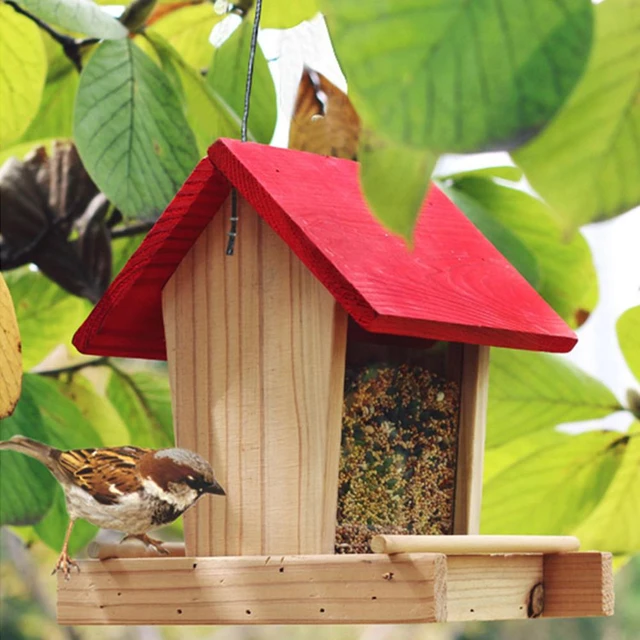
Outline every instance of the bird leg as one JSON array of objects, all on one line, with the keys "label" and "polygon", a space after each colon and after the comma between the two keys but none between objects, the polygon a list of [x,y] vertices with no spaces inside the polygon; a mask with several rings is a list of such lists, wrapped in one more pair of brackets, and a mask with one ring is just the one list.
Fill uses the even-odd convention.
[{"label": "bird leg", "polygon": [[163,541],[149,537],[148,535],[143,533],[144,534],[129,534],[124,537],[121,541],[121,543],[129,539],[137,539],[139,540],[148,547],[151,546],[155,548],[157,552],[163,555],[169,555],[169,551],[163,547]]},{"label": "bird leg", "polygon": [[59,571],[62,571],[66,581],[70,579],[71,567],[75,567],[80,573],[80,567],[74,560],[69,557],[68,550],[69,539],[74,525],[74,520],[70,519],[66,532],[60,556],[52,572],[52,575]]}]

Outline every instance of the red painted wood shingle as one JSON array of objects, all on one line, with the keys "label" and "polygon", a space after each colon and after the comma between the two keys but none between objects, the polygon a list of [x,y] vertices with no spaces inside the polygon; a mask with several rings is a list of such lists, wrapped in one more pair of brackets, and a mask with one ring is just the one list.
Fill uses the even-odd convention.
[{"label": "red painted wood shingle", "polygon": [[576,342],[575,334],[505,259],[435,186],[431,186],[417,225],[414,248],[409,250],[402,240],[383,229],[368,210],[359,190],[356,162],[231,140],[219,140],[209,149],[209,159],[203,159],[73,339],[76,346],[84,353],[162,359],[166,358],[161,303],[162,288],[234,186],[361,326],[369,331],[534,350],[569,351]]}]

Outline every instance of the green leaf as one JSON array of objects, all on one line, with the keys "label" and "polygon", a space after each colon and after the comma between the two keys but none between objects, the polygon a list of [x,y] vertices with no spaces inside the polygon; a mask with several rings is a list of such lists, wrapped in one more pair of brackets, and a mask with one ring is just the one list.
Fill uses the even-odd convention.
[{"label": "green leaf", "polygon": [[[130,431],[118,412],[105,395],[100,394],[89,380],[82,375],[74,375],[70,380],[58,382],[58,390],[79,410],[83,417],[92,427],[99,436],[103,446],[123,446],[130,442]],[[106,367],[92,368],[91,373],[95,374],[97,369],[104,370],[109,376],[110,370]]]},{"label": "green leaf", "polygon": [[[66,508],[64,493],[60,486],[56,484],[52,505],[45,515],[33,528],[43,542],[56,552],[60,552],[64,539],[69,520]],[[75,524],[69,542],[69,554],[73,556],[93,539],[99,530],[99,528],[79,518]]]},{"label": "green leaf", "polygon": [[186,63],[167,41],[157,34],[147,34],[147,38],[154,48],[164,71],[172,81],[183,98],[183,103],[185,107],[185,115],[190,126],[195,135],[198,146],[199,153],[205,156],[209,146],[219,137],[240,137],[240,118],[208,84],[203,77]]},{"label": "green leaf", "polygon": [[488,411],[487,448],[500,446],[519,437],[555,427],[559,424],[600,418],[622,409],[613,393],[601,382],[593,378],[565,359],[547,354],[503,349],[492,349]]},{"label": "green leaf", "polygon": [[[252,24],[246,18],[228,39],[215,51],[207,77],[208,83],[236,114],[243,113]],[[271,141],[275,127],[277,112],[275,86],[266,60],[259,45],[256,51],[249,113],[248,128],[252,133],[253,139],[258,142],[267,143]]]},{"label": "green leaf", "polygon": [[132,445],[156,448],[172,446],[173,440],[173,426],[169,385],[166,373],[138,372],[129,374],[119,369],[114,369],[107,385],[107,396],[129,429]]},{"label": "green leaf", "polygon": [[610,218],[640,204],[640,95],[640,54],[638,47],[640,36],[640,0],[609,0],[596,6],[595,46],[586,72],[567,103],[548,128],[535,140],[513,153],[513,158],[524,170],[531,185],[561,215],[565,230],[571,231],[588,222]]},{"label": "green leaf", "polygon": [[[0,496],[0,524],[26,525],[34,523],[41,519],[51,506],[56,483],[50,473],[40,462],[17,452],[0,451]],[[47,442],[47,435],[38,406],[29,388],[23,387],[22,395],[12,415],[0,421],[0,440],[6,440],[15,435],[24,435],[40,441]]]},{"label": "green leaf", "polygon": [[593,16],[590,0],[536,0],[478,0],[474,2],[452,2],[448,0],[404,0],[400,2],[371,3],[358,0],[324,0],[321,5],[326,16],[335,49],[349,84],[350,95],[360,116],[380,133],[397,142],[441,152],[448,151],[463,152],[512,147],[540,131],[560,108],[583,72],[590,51]]},{"label": "green leaf", "polygon": [[429,185],[429,179],[437,158],[428,151],[417,150],[394,144],[365,129],[360,137],[360,145],[358,150],[360,183],[368,205],[384,226],[403,237],[410,242],[414,227]]},{"label": "green leaf", "polygon": [[184,117],[178,96],[166,76],[130,39],[102,43],[90,59],[81,76],[75,108],[74,134],[80,155],[88,173],[113,204],[127,217],[158,215],[165,208],[196,164],[198,155],[195,139]]},{"label": "green leaf", "polygon": [[73,401],[63,395],[62,390],[63,383],[57,379],[34,374],[25,374],[22,387],[27,389],[38,405],[47,435],[46,442],[60,449],[88,448],[103,446],[103,441],[91,423],[82,413]]},{"label": "green leaf", "polygon": [[38,113],[27,130],[21,138],[20,142],[33,141],[34,147],[39,140],[50,138],[72,138],[74,105],[79,81],[79,76],[75,68],[59,48],[50,60],[46,82]]},{"label": "green leaf", "polygon": [[480,531],[484,534],[566,534],[571,532],[596,506],[606,491],[620,465],[624,449],[620,433],[616,432],[598,431],[569,436],[562,443],[552,442],[534,451],[528,456],[509,466],[490,480],[484,488]]},{"label": "green leaf", "polygon": [[51,25],[57,25],[71,31],[102,39],[122,39],[128,35],[128,30],[117,20],[101,9],[93,2],[89,0],[20,0],[20,5],[34,15]]},{"label": "green leaf", "polygon": [[[318,13],[319,8],[317,0],[298,0],[292,3],[290,0],[271,0],[264,2],[261,14],[260,27],[264,28],[287,29],[293,27],[306,20],[313,18]],[[249,18],[253,20],[253,12]]]},{"label": "green leaf", "polygon": [[619,448],[624,451],[620,467],[613,480],[609,485],[606,492],[597,506],[575,531],[585,549],[605,549],[617,554],[634,554],[640,552],[640,528],[637,523],[638,515],[640,511],[640,423],[636,422],[628,434],[620,437]]},{"label": "green leaf", "polygon": [[2,60],[2,73],[0,73],[0,94],[2,101],[2,117],[0,117],[0,148],[5,147],[20,137],[26,129],[36,114],[42,97],[47,65],[45,51],[38,27],[31,21],[17,13],[4,3],[0,3],[0,60]]},{"label": "green leaf", "polygon": [[168,41],[186,63],[197,70],[208,68],[213,52],[213,46],[209,40],[213,27],[226,16],[215,12],[213,3],[206,2],[202,4],[187,6],[176,11],[168,14],[150,26],[146,31],[147,35],[152,36],[156,34],[161,36]]},{"label": "green leaf", "polygon": [[119,238],[112,240],[112,278],[115,278],[120,272],[126,263],[140,245],[146,234],[139,234],[139,235],[121,238]]},{"label": "green leaf", "polygon": [[60,344],[70,344],[72,336],[90,311],[91,307],[87,301],[68,293],[40,273],[31,271],[27,268],[4,273],[14,301],[23,347],[23,366],[26,371],[37,365],[54,348]]},{"label": "green leaf", "polygon": [[621,350],[628,366],[639,383],[640,383],[640,305],[626,310],[618,319],[616,325],[617,335]]},{"label": "green leaf", "polygon": [[[549,304],[572,326],[580,325],[580,318],[594,310],[598,297],[597,276],[590,248],[582,235],[577,233],[571,240],[564,238],[559,223],[548,207],[540,200],[518,189],[500,185],[490,180],[471,175],[467,177],[463,175],[449,186],[446,192],[458,202],[466,214],[472,210],[466,206],[467,200],[456,199],[455,194],[462,194],[473,201],[486,215],[516,236],[535,259],[540,277],[536,288]],[[505,256],[511,260],[514,256],[513,252]]]},{"label": "green leaf", "polygon": [[536,258],[526,245],[520,238],[501,222],[494,218],[491,211],[487,210],[482,204],[462,191],[453,187],[443,186],[443,190],[452,201],[482,233],[520,273],[534,288],[538,289],[540,285],[540,272]]},{"label": "green leaf", "polygon": [[519,167],[513,166],[496,166],[494,167],[488,167],[477,169],[469,170],[441,176],[436,176],[438,180],[443,182],[450,181],[456,181],[465,178],[473,177],[480,178],[486,178],[491,179],[496,178],[512,182],[517,182],[521,180],[523,176],[523,172]]}]

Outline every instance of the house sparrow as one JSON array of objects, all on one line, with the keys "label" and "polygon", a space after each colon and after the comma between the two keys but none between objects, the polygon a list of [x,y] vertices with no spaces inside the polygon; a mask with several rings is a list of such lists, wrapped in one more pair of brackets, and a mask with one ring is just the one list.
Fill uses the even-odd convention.
[{"label": "house sparrow", "polygon": [[215,479],[211,465],[199,455],[186,449],[174,448],[155,450],[131,446],[63,451],[23,436],[17,435],[8,440],[0,442],[0,450],[13,450],[35,458],[46,466],[64,489],[68,514],[70,519],[60,556],[52,573],[61,570],[68,580],[72,566],[79,567],[68,555],[68,543],[75,520],[82,518],[97,526],[117,530],[128,534],[122,539],[135,538],[163,553],[162,542],[149,537],[146,532],[172,522],[193,505],[205,493],[225,495],[225,491]]}]

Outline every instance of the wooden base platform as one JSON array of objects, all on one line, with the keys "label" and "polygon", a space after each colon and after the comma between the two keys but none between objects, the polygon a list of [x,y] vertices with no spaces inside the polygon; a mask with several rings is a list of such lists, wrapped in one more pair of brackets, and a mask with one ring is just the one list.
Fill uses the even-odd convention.
[{"label": "wooden base platform", "polygon": [[234,624],[416,623],[471,620],[495,620],[558,617],[604,616],[613,614],[613,580],[610,554],[595,552],[551,554],[448,555],[432,553],[258,557],[147,557],[81,561],[79,573],[74,572],[68,581],[58,577],[58,623],[66,625],[107,624],[129,625]]}]

